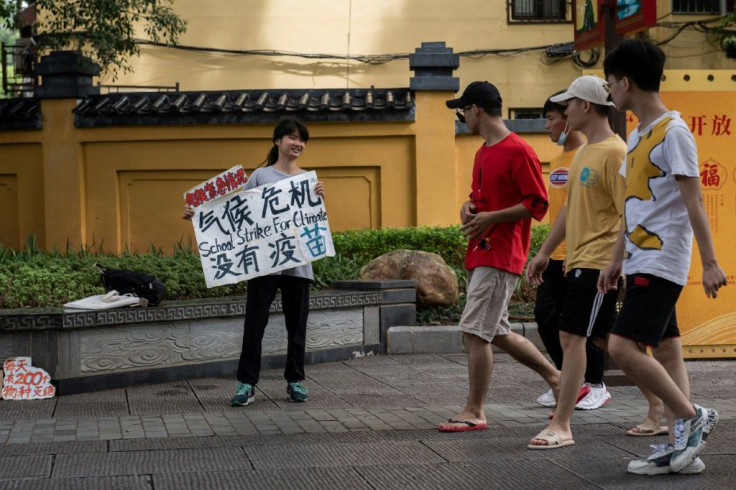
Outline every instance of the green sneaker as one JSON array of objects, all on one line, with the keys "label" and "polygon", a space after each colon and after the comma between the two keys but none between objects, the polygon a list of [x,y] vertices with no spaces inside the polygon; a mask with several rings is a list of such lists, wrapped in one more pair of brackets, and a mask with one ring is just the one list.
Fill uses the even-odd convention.
[{"label": "green sneaker", "polygon": [[305,386],[299,381],[295,382],[288,382],[287,387],[287,392],[289,396],[289,400],[293,402],[305,402],[307,399],[307,390]]},{"label": "green sneaker", "polygon": [[236,394],[231,400],[231,406],[236,407],[241,406],[245,406],[250,404],[254,401],[255,397],[255,389],[254,385],[249,384],[245,383],[240,383],[237,390]]}]

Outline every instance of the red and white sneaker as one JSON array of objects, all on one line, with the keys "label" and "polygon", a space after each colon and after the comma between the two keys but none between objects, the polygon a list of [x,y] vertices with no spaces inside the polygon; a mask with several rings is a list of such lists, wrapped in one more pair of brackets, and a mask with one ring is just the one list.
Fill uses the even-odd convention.
[{"label": "red and white sneaker", "polygon": [[[554,398],[553,391],[549,390],[548,392],[543,394],[537,399],[537,403],[543,406],[553,408],[551,407],[556,407],[556,401]],[[584,383],[580,387],[576,402],[577,404],[586,397],[587,397],[590,392],[591,388],[588,384]],[[551,420],[554,416],[554,412],[552,412],[549,417]]]},{"label": "red and white sneaker", "polygon": [[611,396],[603,382],[600,387],[596,387],[588,383],[583,383],[590,388],[586,396],[580,400],[576,405],[576,409],[585,410],[594,410],[606,405],[611,401]]}]

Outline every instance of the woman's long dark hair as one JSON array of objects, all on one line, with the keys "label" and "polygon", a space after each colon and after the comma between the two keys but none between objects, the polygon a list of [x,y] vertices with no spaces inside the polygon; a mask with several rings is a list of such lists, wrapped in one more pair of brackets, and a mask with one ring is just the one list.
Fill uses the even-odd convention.
[{"label": "woman's long dark hair", "polygon": [[309,133],[307,127],[299,121],[295,119],[284,119],[275,127],[272,140],[274,144],[267,155],[266,159],[260,164],[263,165],[270,166],[276,163],[278,159],[278,148],[275,143],[275,141],[279,140],[285,136],[287,136],[297,132],[306,145],[309,138]]}]

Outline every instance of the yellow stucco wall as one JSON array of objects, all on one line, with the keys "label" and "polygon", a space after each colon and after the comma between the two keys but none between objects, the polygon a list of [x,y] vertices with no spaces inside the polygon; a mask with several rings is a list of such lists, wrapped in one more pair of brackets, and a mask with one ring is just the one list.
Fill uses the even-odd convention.
[{"label": "yellow stucco wall", "polygon": [[[221,170],[242,162],[249,171],[262,160],[269,145],[270,125],[75,129],[69,113],[75,101],[44,101],[43,108],[44,131],[0,134],[0,191],[1,241],[17,247],[33,232],[43,246],[89,243],[117,251],[171,246],[174,241],[193,239],[188,222],[167,219],[180,214],[180,192]],[[572,24],[508,24],[505,0],[422,1],[396,0],[311,0],[296,3],[288,0],[209,1],[206,10],[196,0],[176,0],[173,8],[190,23],[181,45],[240,50],[276,50],[292,52],[367,55],[412,53],[424,41],[442,40],[455,50],[524,48],[572,41]],[[417,96],[417,119],[412,123],[310,124],[313,137],[302,160],[303,166],[317,170],[327,186],[330,218],[334,230],[370,227],[457,223],[457,208],[467,197],[473,156],[481,139],[463,134],[454,139],[452,114],[443,106],[449,92],[421,92]],[[285,56],[252,56],[195,52],[143,46],[143,55],[133,60],[133,72],[120,74],[115,83],[137,85],[172,85],[178,81],[182,90],[273,88],[406,87],[412,74],[406,58],[375,65],[341,59],[319,60]],[[462,57],[457,72],[461,88],[475,79],[487,79],[499,86],[506,108],[540,107],[549,94],[564,87],[583,71],[567,58],[554,63],[539,50],[496,56]],[[668,56],[667,68],[718,68],[733,63],[707,43],[703,34],[688,29],[663,47]],[[544,168],[557,149],[544,134],[523,135],[537,151]],[[659,22],[680,22],[704,17],[670,15],[671,1],[657,0]],[[674,30],[664,26],[649,31],[654,40],[666,39]],[[167,218],[152,220],[153,211]]]},{"label": "yellow stucco wall", "polygon": [[[509,23],[507,19],[507,0],[342,0],[310,0],[299,2],[288,0],[209,0],[205,9],[198,0],[176,0],[173,7],[188,23],[188,31],[180,38],[180,45],[231,50],[268,50],[310,54],[359,55],[409,54],[426,41],[443,41],[457,52],[485,49],[512,49],[544,46],[573,41],[573,23]],[[132,60],[133,72],[119,75],[115,83],[135,85],[173,85],[179,81],[181,90],[255,89],[269,88],[333,88],[406,87],[411,74],[407,58],[374,64],[338,59],[307,59],[291,56],[268,56],[186,51],[143,45],[141,57]],[[462,87],[474,80],[489,80],[499,87],[507,108],[540,107],[549,94],[566,87],[583,70],[568,59],[547,58],[542,50],[463,58],[457,73]],[[711,44],[703,33],[689,27],[662,46],[668,57],[666,69],[730,69],[733,63]],[[671,0],[657,0],[657,18],[661,26],[648,31],[654,41],[662,41],[674,34],[679,26],[666,24],[708,19],[714,16],[672,15]],[[112,76],[102,78],[103,83],[113,83]],[[602,57],[594,68],[602,67]],[[590,53],[584,52],[582,58],[587,59]],[[141,31],[138,37],[147,38]]]},{"label": "yellow stucco wall", "polygon": [[[719,48],[715,39],[693,28],[686,28],[674,38],[661,46],[667,57],[665,69],[670,70],[678,70],[687,69],[694,70],[705,69],[726,70],[734,68],[734,60],[728,59]],[[672,0],[657,0],[657,23],[662,27],[655,27],[649,31],[653,40],[661,42],[667,40],[675,34],[681,23],[696,21],[710,20],[719,16],[709,15],[700,15],[702,16],[672,14]]]},{"label": "yellow stucco wall", "polygon": [[[183,206],[183,192],[215,174],[240,162],[250,173],[264,158],[271,145],[272,125],[242,126],[218,126],[113,128],[79,130],[77,137],[79,153],[66,162],[79,159],[83,174],[78,192],[82,203],[80,213],[84,220],[80,230],[83,243],[118,252],[125,250],[146,250],[152,245],[170,252],[175,242],[194,243],[191,224],[180,219]],[[334,230],[388,226],[408,226],[416,224],[414,136],[408,123],[379,125],[363,124],[310,124],[311,139],[300,163],[304,168],[316,170],[326,186],[328,213]],[[47,219],[47,246],[66,241],[61,230],[76,230],[77,225],[74,212],[64,211],[65,217],[52,226]],[[71,187],[74,176],[60,177]],[[78,243],[74,231],[69,231],[73,243]],[[52,205],[47,205],[47,216],[53,215]]]},{"label": "yellow stucco wall", "polygon": [[20,245],[19,237],[27,237],[30,233],[35,233],[40,243],[45,243],[44,216],[44,180],[42,146],[29,135],[18,133],[16,141],[2,146],[2,157],[0,169],[0,242],[15,247]]},{"label": "yellow stucco wall", "polygon": [[[181,219],[184,191],[233,165],[242,164],[248,173],[261,163],[271,145],[272,124],[75,128],[72,112],[75,100],[43,100],[42,105],[43,131],[7,131],[0,133],[0,217],[3,223],[0,242],[15,248],[24,246],[27,237],[34,234],[39,247],[65,249],[69,245],[115,252],[148,250],[152,246],[171,252],[177,243],[194,244],[191,224]],[[458,224],[458,210],[468,193],[473,157],[482,140],[478,136],[455,135],[454,113],[445,107],[449,92],[416,92],[416,117],[414,122],[362,123],[310,123],[310,141],[300,163],[304,168],[317,171],[326,188],[326,204],[332,230]],[[543,163],[556,151],[545,135],[524,135],[538,150]]]},{"label": "yellow stucco wall", "polygon": [[[179,40],[181,45],[237,50],[275,50],[296,53],[350,55],[411,54],[425,41],[444,41],[457,52],[478,49],[498,49],[540,46],[571,41],[572,24],[508,24],[505,0],[463,0],[456,2],[441,0],[311,0],[300,2],[285,0],[208,1],[206,11],[197,0],[176,0],[173,8],[189,22],[187,33]],[[333,88],[406,87],[412,74],[407,57],[381,64],[370,64],[342,59],[319,60],[285,56],[251,56],[185,51],[143,45],[141,57],[133,60],[134,72],[120,75],[115,83],[139,85],[172,85],[179,81],[181,90],[255,89],[274,87],[283,88]],[[548,94],[562,88],[581,71],[569,61],[547,65],[540,50],[500,56],[463,57],[457,74],[463,87],[474,80],[489,80],[498,86],[508,107],[540,106]],[[111,76],[106,76],[102,83],[112,83]]]}]

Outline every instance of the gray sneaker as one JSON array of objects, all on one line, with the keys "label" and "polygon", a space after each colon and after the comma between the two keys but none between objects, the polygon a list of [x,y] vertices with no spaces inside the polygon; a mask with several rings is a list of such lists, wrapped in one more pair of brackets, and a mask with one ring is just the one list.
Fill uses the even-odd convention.
[{"label": "gray sneaker", "polygon": [[708,437],[713,430],[716,426],[718,422],[719,418],[718,414],[715,410],[711,409],[706,409],[707,413],[707,416],[705,421],[705,425],[703,431],[703,441],[706,441]]},{"label": "gray sneaker", "polygon": [[[651,445],[654,451],[648,458],[637,459],[630,461],[627,470],[630,473],[642,475],[657,475],[674,473],[671,467],[670,463],[674,449],[673,445],[665,444]],[[705,463],[697,456],[692,462],[677,474],[700,474],[705,468]]]},{"label": "gray sneaker", "polygon": [[680,472],[692,462],[700,453],[705,445],[707,437],[716,426],[718,419],[717,411],[694,405],[696,412],[696,416],[689,420],[681,419],[674,420],[674,433],[675,437],[674,450],[671,458],[670,465],[674,472]]}]

